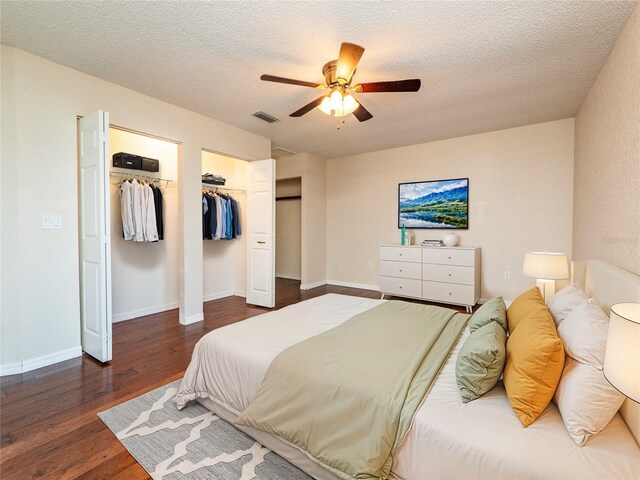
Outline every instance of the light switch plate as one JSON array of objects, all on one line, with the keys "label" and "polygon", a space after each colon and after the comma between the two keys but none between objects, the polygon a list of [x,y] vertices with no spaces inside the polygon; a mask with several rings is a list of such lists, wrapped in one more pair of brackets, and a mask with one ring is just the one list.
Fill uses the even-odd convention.
[{"label": "light switch plate", "polygon": [[61,220],[61,215],[57,214],[43,214],[42,219],[42,229],[62,229]]}]

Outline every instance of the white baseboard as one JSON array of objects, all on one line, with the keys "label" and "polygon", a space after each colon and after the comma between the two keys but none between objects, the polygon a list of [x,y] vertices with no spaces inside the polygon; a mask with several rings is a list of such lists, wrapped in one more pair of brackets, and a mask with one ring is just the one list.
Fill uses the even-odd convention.
[{"label": "white baseboard", "polygon": [[300,289],[303,290],[307,290],[315,288],[326,285],[327,283],[328,282],[323,280],[321,281],[305,284],[301,284]]},{"label": "white baseboard", "polygon": [[195,314],[188,316],[184,317],[180,316],[179,321],[182,325],[188,325],[199,322],[204,320],[204,314],[202,313],[197,313],[199,314]]},{"label": "white baseboard", "polygon": [[16,363],[7,364],[3,365],[0,365],[0,376],[5,376],[18,374],[22,373],[22,365],[21,361]]},{"label": "white baseboard", "polygon": [[377,285],[364,284],[358,283],[348,282],[336,280],[327,280],[327,284],[331,285],[347,287],[361,289],[376,291],[380,291],[380,287]]},{"label": "white baseboard", "polygon": [[203,296],[203,301],[206,302],[231,296],[235,295],[233,291],[227,291],[223,292],[215,293],[211,294],[207,294]]},{"label": "white baseboard", "polygon": [[73,347],[73,348],[20,362],[0,366],[0,376],[19,374],[28,372],[33,370],[78,357],[82,355],[82,350],[81,346]]},{"label": "white baseboard", "polygon": [[276,273],[275,277],[280,278],[294,280],[300,281],[301,280],[300,276],[289,275],[285,274]]},{"label": "white baseboard", "polygon": [[243,291],[234,291],[233,294],[234,296],[238,296],[241,297],[246,298],[246,291],[242,290]]},{"label": "white baseboard", "polygon": [[112,315],[112,323],[117,323],[133,319],[144,316],[162,312],[175,309],[179,307],[179,302],[174,302],[172,303],[158,306],[144,309],[135,310],[128,312],[121,313]]}]

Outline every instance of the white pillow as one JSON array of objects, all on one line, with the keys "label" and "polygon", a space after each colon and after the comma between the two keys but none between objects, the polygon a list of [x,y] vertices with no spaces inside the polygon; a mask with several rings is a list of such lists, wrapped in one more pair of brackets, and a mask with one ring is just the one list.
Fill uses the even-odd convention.
[{"label": "white pillow", "polygon": [[548,307],[555,321],[556,325],[559,325],[571,311],[588,298],[585,293],[577,283],[574,283],[562,289],[551,298],[548,303]]},{"label": "white pillow", "polygon": [[614,388],[605,378],[603,372],[590,365],[582,364],[567,356],[562,376],[554,396],[554,400],[557,405],[568,433],[578,446],[583,446],[588,439],[604,429],[622,405],[625,397]]},{"label": "white pillow", "polygon": [[609,319],[599,306],[590,302],[589,300],[585,300],[570,313],[558,326],[558,333],[564,345],[566,354],[581,363],[590,365],[598,369],[603,369],[609,323]]}]

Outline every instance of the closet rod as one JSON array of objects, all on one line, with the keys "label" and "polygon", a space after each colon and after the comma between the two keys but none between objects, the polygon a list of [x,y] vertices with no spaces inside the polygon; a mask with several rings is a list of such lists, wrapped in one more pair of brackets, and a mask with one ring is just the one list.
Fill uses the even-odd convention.
[{"label": "closet rod", "polygon": [[215,192],[219,191],[232,192],[237,192],[246,193],[246,190],[242,189],[227,188],[227,187],[210,184],[202,182],[202,188],[208,190],[214,191]]},{"label": "closet rod", "polygon": [[133,178],[151,183],[160,183],[162,186],[163,182],[165,187],[175,182],[172,180],[160,178],[144,175],[140,175],[134,172],[129,173],[127,172],[116,172],[110,171],[110,178],[114,179],[123,180]]}]

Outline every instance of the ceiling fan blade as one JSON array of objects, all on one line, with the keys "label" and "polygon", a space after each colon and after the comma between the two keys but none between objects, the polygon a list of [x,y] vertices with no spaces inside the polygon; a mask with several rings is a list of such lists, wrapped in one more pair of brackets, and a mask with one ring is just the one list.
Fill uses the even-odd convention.
[{"label": "ceiling fan blade", "polygon": [[372,118],[373,116],[369,111],[364,108],[362,104],[360,104],[358,108],[353,112],[353,115],[361,122],[367,121],[368,120]]},{"label": "ceiling fan blade", "polygon": [[298,110],[289,115],[291,117],[300,117],[309,112],[319,105],[322,101],[324,97],[325,96],[322,96],[317,99],[304,106]]},{"label": "ceiling fan blade", "polygon": [[364,52],[364,48],[351,43],[342,43],[336,69],[336,78],[344,80],[345,83],[349,83]]},{"label": "ceiling fan blade", "polygon": [[407,80],[389,81],[364,83],[353,86],[353,90],[359,93],[393,92],[417,92],[421,86],[421,79],[411,79]]},{"label": "ceiling fan blade", "polygon": [[302,86],[314,88],[323,87],[325,86],[317,83],[310,82],[292,79],[281,77],[263,74],[260,78],[261,80],[266,81],[287,84]]}]

